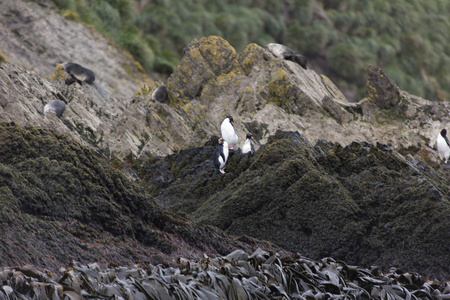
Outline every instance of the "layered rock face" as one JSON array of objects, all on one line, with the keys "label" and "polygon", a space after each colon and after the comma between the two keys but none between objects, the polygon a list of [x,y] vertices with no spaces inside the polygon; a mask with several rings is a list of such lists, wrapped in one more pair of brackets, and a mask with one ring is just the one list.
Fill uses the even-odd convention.
[{"label": "layered rock face", "polygon": [[[347,102],[344,96],[326,76],[318,74],[310,67],[306,70],[294,62],[277,58],[264,48],[252,43],[239,54],[224,39],[212,36],[199,39],[186,46],[184,57],[175,71],[167,80],[168,98],[164,103],[150,101],[151,93],[162,83],[157,83],[140,74],[135,65],[127,56],[99,34],[76,23],[59,16],[50,1],[40,4],[20,1],[1,2],[3,17],[9,21],[2,24],[8,38],[1,41],[0,48],[9,54],[9,64],[4,64],[0,70],[1,85],[0,102],[1,120],[52,128],[61,133],[69,134],[87,145],[104,148],[121,157],[131,154],[139,158],[147,155],[166,155],[191,147],[202,146],[212,135],[219,135],[221,122],[225,116],[232,115],[236,120],[235,124],[240,138],[238,146],[242,145],[247,132],[253,132],[256,149],[267,142],[268,137],[278,130],[297,131],[314,143],[321,139],[346,145],[354,141],[382,142],[403,153],[417,154],[429,162],[438,162],[432,147],[438,133],[449,121],[449,107],[445,101],[430,101],[412,96],[400,90],[382,71],[375,67],[368,68],[367,97],[356,104]],[[64,76],[55,72],[57,64],[64,61],[75,61],[95,71],[97,86],[77,84],[67,87],[63,84]],[[68,104],[61,120],[40,114],[42,106],[54,99],[64,100]],[[18,51],[18,45],[28,42],[36,46]],[[41,49],[40,56],[34,52],[35,47]],[[88,41],[95,42],[91,47],[86,46]],[[43,14],[51,17],[40,18]]]}]

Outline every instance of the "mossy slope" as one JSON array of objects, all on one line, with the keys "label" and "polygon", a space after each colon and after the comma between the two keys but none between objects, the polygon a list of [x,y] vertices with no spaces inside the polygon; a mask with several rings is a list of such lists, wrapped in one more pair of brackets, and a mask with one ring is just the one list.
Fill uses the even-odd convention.
[{"label": "mossy slope", "polygon": [[218,253],[225,254],[236,248],[248,248],[249,244],[237,240],[214,228],[196,224],[183,217],[169,213],[119,172],[111,168],[103,157],[66,136],[58,135],[51,131],[31,127],[25,128],[9,123],[0,123],[0,237],[2,241],[0,248],[0,260],[4,265],[29,264],[53,269],[73,261],[126,264],[148,261],[172,264],[178,256],[193,257],[206,253],[213,255]]},{"label": "mossy slope", "polygon": [[450,204],[447,196],[450,192],[448,175],[433,170],[422,163],[408,161],[384,144],[353,143],[345,147],[321,141],[314,147],[298,133],[278,131],[254,158],[247,159],[236,153],[227,164],[228,173],[224,176],[212,176],[212,149],[204,147],[197,151],[207,151],[211,156],[204,159],[186,152],[166,158],[156,164],[146,166],[155,173],[161,172],[162,162],[175,162],[166,172],[166,183],[158,187],[153,176],[147,177],[147,184],[151,183],[153,193],[157,199],[169,207],[186,212],[193,218],[204,223],[214,225],[233,235],[247,235],[268,240],[290,251],[297,251],[309,257],[318,258],[329,256],[359,265],[377,264],[387,268],[393,265],[431,276],[448,276],[448,268],[441,263],[450,259],[448,248]]}]

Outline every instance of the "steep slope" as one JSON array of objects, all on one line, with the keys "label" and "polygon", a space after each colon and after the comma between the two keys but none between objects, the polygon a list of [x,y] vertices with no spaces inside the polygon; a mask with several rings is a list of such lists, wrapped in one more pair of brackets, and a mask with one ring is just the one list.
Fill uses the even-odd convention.
[{"label": "steep slope", "polygon": [[50,76],[58,64],[68,61],[73,61],[83,65],[94,71],[96,75],[96,84],[110,96],[115,97],[131,97],[143,83],[150,79],[138,67],[129,55],[112,42],[99,33],[79,23],[61,16],[52,1],[38,1],[9,0],[0,2],[0,29],[1,33],[0,48],[6,57],[8,61],[30,72],[38,73],[43,77]]},{"label": "steep slope", "polygon": [[0,246],[0,260],[3,266],[30,264],[39,267],[55,270],[60,266],[69,264],[72,259],[85,263],[95,262],[107,264],[112,263],[124,265],[142,262],[173,264],[178,256],[194,258],[201,257],[204,253],[209,255],[226,254],[237,248],[253,250],[259,245],[267,249],[274,249],[270,244],[244,238],[241,240],[230,237],[215,228],[199,225],[181,216],[172,214],[161,207],[138,187],[131,183],[119,172],[109,167],[109,163],[101,156],[64,135],[58,135],[50,130],[44,130],[32,127],[25,128],[7,123],[0,123],[0,238],[2,242]]},{"label": "steep slope", "polygon": [[225,176],[214,176],[211,158],[213,149],[208,146],[190,151],[183,151],[154,162],[147,162],[144,169],[146,173],[146,185],[157,201],[174,210],[187,212],[195,220],[216,226],[233,235],[245,234],[270,241],[286,249],[317,259],[328,256],[359,265],[379,265],[385,268],[394,266],[419,272],[427,276],[449,277],[448,265],[442,263],[449,260],[450,230],[448,222],[450,215],[449,189],[450,183],[447,171],[437,172],[421,161],[407,160],[386,145],[354,142],[345,147],[322,140],[314,147],[299,133],[278,131],[254,158],[248,159],[235,153],[227,163]]}]

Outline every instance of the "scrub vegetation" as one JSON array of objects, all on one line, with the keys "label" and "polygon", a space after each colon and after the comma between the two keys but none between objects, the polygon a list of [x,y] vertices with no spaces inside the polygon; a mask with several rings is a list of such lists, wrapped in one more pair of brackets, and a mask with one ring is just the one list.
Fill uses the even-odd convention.
[{"label": "scrub vegetation", "polygon": [[66,16],[93,26],[99,31],[105,34],[131,53],[147,72],[152,71],[171,75],[181,56],[183,48],[195,38],[212,35],[223,37],[239,52],[251,43],[262,45],[272,42],[281,43],[306,56],[311,63],[315,64],[355,101],[364,96],[367,64],[372,64],[380,67],[403,89],[413,94],[430,99],[445,99],[450,91],[450,75],[447,67],[450,63],[450,50],[446,46],[450,32],[450,2],[443,0],[400,0],[395,2],[384,0],[365,1],[297,0],[293,1],[253,0],[238,1],[234,0],[212,1],[193,0],[53,0]]}]

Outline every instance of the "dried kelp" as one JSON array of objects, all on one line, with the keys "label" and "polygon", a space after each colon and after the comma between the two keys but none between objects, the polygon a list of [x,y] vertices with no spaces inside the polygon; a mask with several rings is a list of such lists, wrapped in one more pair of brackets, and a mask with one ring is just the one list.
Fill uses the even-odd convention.
[{"label": "dried kelp", "polygon": [[55,275],[38,271],[28,267],[12,268],[4,268],[0,270],[0,299],[69,299],[74,300],[90,298],[105,299],[202,299],[206,300],[215,299],[333,299],[337,298],[356,299],[450,299],[450,283],[425,281],[419,274],[407,272],[394,268],[383,274],[378,267],[364,268],[349,265],[331,258],[325,258],[320,261],[314,261],[301,256],[293,257],[285,257],[259,249],[250,255],[241,250],[237,250],[224,257],[213,258],[207,257],[196,262],[178,258],[178,268],[149,265],[142,266],[122,267],[111,265],[104,269],[96,263],[85,265],[73,262],[57,280]]}]

